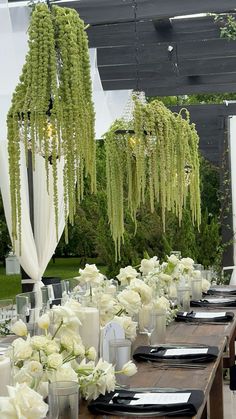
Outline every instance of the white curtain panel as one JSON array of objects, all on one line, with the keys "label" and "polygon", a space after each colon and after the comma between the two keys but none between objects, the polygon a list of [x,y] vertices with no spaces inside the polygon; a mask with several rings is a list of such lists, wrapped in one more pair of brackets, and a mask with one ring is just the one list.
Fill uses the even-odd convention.
[{"label": "white curtain panel", "polygon": [[233,231],[234,235],[233,240],[233,258],[234,264],[233,271],[231,276],[230,285],[236,285],[236,163],[235,165],[236,159],[236,116],[231,116],[229,119],[229,132],[230,152],[231,174],[232,196],[232,204],[233,226]]},{"label": "white curtain panel", "polygon": [[132,91],[128,90],[104,91],[102,85],[97,64],[97,50],[94,48],[89,50],[90,54],[91,75],[93,94],[93,99],[95,110],[95,133],[96,139],[101,139],[103,134],[107,131],[113,122],[117,119],[121,117],[129,99]]},{"label": "white curtain panel", "polygon": [[[22,146],[21,159],[21,174],[22,178],[21,187],[22,213],[22,240],[21,253],[17,242],[16,245],[16,254],[22,267],[31,279],[23,281],[34,283],[34,289],[38,290],[42,285],[41,278],[54,252],[65,226],[63,195],[63,161],[58,162],[58,191],[59,213],[59,224],[58,239],[56,235],[54,212],[52,183],[51,181],[49,195],[46,189],[44,158],[36,155],[36,166],[33,175],[34,205],[34,234],[31,225],[29,211],[28,178],[24,152]],[[18,81],[27,51],[27,31],[29,24],[30,9],[26,6],[8,6],[7,0],[0,0],[0,54],[1,58],[0,75],[0,165],[0,185],[8,228],[11,235],[11,213],[8,162],[6,116],[10,106],[12,94]],[[96,138],[100,138],[108,129],[113,121],[120,117],[132,91],[117,91],[106,93],[103,90],[97,66],[96,49],[90,50],[91,72],[96,119]],[[49,177],[52,178],[52,172]]]},{"label": "white curtain panel", "polygon": [[[52,173],[50,173],[51,181],[49,195],[46,189],[46,173],[44,163],[44,158],[40,156],[36,156],[36,164],[33,176],[34,204],[34,234],[31,225],[29,211],[28,178],[24,151],[22,146],[21,155],[21,192],[22,214],[22,240],[21,253],[17,242],[16,245],[16,254],[22,267],[31,279],[23,282],[31,282],[35,284],[33,289],[38,290],[42,285],[41,278],[54,252],[58,242],[64,229],[65,221],[63,199],[63,161],[58,162],[58,187],[59,219],[58,240],[56,234],[53,200]],[[11,233],[11,214],[8,163],[6,117],[11,101],[11,97],[17,83],[25,57],[27,50],[27,31],[29,24],[29,17],[30,11],[28,7],[8,7],[7,2],[3,2],[0,8],[0,56],[5,58],[1,60],[0,75],[1,84],[0,89],[0,106],[1,110],[0,131],[0,185],[9,232]]]}]

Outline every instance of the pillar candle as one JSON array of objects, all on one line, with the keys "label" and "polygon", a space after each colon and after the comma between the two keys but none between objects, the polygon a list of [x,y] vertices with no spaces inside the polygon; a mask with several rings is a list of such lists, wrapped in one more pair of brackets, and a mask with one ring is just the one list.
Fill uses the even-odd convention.
[{"label": "pillar candle", "polygon": [[96,350],[98,354],[99,342],[100,327],[99,316],[99,312],[97,308],[91,307],[83,307],[83,312],[84,314],[82,324],[80,327],[80,333],[82,340],[83,343],[85,347],[89,347],[93,346]]},{"label": "pillar candle", "polygon": [[8,396],[7,385],[11,385],[11,363],[10,358],[0,355],[0,396]]}]

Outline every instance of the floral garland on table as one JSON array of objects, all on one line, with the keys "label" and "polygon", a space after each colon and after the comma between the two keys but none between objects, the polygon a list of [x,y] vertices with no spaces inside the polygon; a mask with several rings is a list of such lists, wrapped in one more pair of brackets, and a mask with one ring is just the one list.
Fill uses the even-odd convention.
[{"label": "floral garland on table", "polygon": [[[29,31],[29,49],[19,82],[13,95],[7,119],[10,186],[12,217],[12,237],[14,243],[17,238],[21,239],[21,206],[20,189],[21,185],[20,162],[21,149],[19,144],[23,141],[27,161],[28,149],[32,151],[33,169],[35,164],[35,158],[36,152],[44,157],[47,174],[47,184],[48,188],[50,166],[52,168],[56,230],[58,230],[58,196],[57,173],[57,160],[64,159],[64,194],[65,216],[69,215],[69,220],[73,224],[76,202],[76,193],[79,202],[83,197],[84,185],[84,175],[90,175],[92,192],[96,191],[96,175],[94,129],[94,114],[91,91],[90,69],[87,37],[84,24],[75,10],[53,5],[50,9],[46,4],[39,3],[35,5],[32,14]],[[75,186],[77,182],[77,193]]]},{"label": "floral garland on table", "polygon": [[193,222],[199,227],[201,214],[200,205],[198,145],[199,139],[194,124],[190,124],[189,112],[185,110],[186,118],[182,117],[182,109],[179,114],[172,113],[163,103],[156,100],[144,105],[134,98],[135,103],[133,117],[128,123],[123,120],[116,121],[105,135],[107,191],[107,197],[108,217],[112,235],[115,245],[116,260],[120,258],[120,248],[124,238],[124,205],[127,198],[127,205],[136,228],[136,214],[138,209],[148,196],[149,197],[150,209],[154,212],[155,202],[160,204],[163,227],[165,231],[165,217],[166,211],[171,211],[176,214],[181,224],[183,209],[186,205],[187,196],[190,195],[190,206]]},{"label": "floral garland on table", "polygon": [[[59,381],[78,381],[81,395],[87,399],[93,399],[97,398],[99,394],[104,394],[115,389],[116,382],[115,373],[124,374],[130,376],[136,373],[137,369],[135,365],[130,361],[126,363],[120,371],[115,371],[113,365],[101,359],[100,358],[96,364],[95,360],[97,355],[93,347],[85,348],[79,333],[79,328],[83,314],[80,303],[70,299],[62,306],[55,306],[47,313],[41,316],[38,321],[38,326],[44,334],[30,337],[25,323],[19,320],[12,326],[12,332],[21,337],[14,340],[9,350],[9,355],[14,366],[14,381],[17,386],[10,390],[10,398],[6,406],[5,398],[0,398],[0,412],[4,412],[12,406],[12,394],[27,394],[35,400],[37,412],[37,405],[45,412],[44,405],[41,398],[39,398],[39,394],[44,398],[48,395],[48,382]],[[32,419],[32,411],[24,417]],[[34,416],[42,419],[45,415],[41,416]],[[13,414],[12,419],[19,417]],[[37,397],[32,391],[39,393]]]},{"label": "floral garland on table", "polygon": [[[193,259],[189,258],[179,258],[172,254],[166,257],[166,261],[161,263],[156,256],[149,258],[144,258],[141,262],[139,272],[131,266],[121,268],[119,273],[116,277],[119,282],[121,290],[117,290],[116,286],[103,276],[95,265],[86,264],[85,269],[79,269],[80,276],[76,277],[79,283],[70,294],[70,298],[76,299],[80,299],[83,286],[87,284],[88,287],[84,294],[89,300],[89,304],[99,308],[101,326],[103,326],[112,320],[117,322],[124,328],[126,338],[134,340],[136,336],[136,328],[137,324],[134,319],[143,305],[147,305],[152,302],[156,310],[161,309],[165,310],[167,315],[167,324],[174,319],[177,310],[173,308],[172,299],[176,297],[176,285],[184,283],[190,285],[192,278],[201,278],[201,272],[195,269]],[[202,277],[202,291],[207,292],[211,285],[209,281]]]},{"label": "floral garland on table", "polygon": [[96,266],[87,264],[84,270],[80,270],[80,276],[75,278],[80,282],[70,295],[70,298],[79,299],[81,296],[81,285],[83,286],[85,282],[90,283],[90,288],[84,293],[89,299],[89,305],[99,308],[100,322],[102,327],[106,325],[109,321],[114,321],[121,325],[124,329],[126,338],[134,341],[137,335],[137,316],[143,305],[147,305],[154,301],[156,309],[163,309],[166,311],[168,322],[173,318],[174,312],[168,299],[163,296],[157,297],[154,285],[144,281],[144,279],[136,278],[139,274],[136,269],[129,266],[120,269],[120,272],[117,276],[122,289],[117,291],[116,287],[103,277],[103,280]]}]

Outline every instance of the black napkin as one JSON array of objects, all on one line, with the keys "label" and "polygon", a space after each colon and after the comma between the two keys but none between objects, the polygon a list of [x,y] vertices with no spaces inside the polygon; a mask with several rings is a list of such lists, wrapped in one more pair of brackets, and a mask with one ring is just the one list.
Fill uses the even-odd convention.
[{"label": "black napkin", "polygon": [[[166,344],[168,345],[152,347],[148,346],[141,346],[136,349],[133,355],[134,360],[139,362],[148,361],[165,362],[169,362],[178,361],[178,363],[195,362],[199,363],[200,362],[209,362],[215,360],[218,354],[218,348],[214,346],[207,346],[203,347],[192,344],[193,345],[170,345]],[[169,349],[194,349],[192,348],[202,349],[206,348],[208,349],[207,353],[190,354],[176,355],[171,355],[165,356],[166,351]]]},{"label": "black napkin", "polygon": [[191,393],[189,399],[186,403],[180,403],[160,405],[151,404],[139,405],[140,406],[130,404],[131,400],[135,398],[135,394],[138,393],[145,392],[138,389],[136,391],[124,390],[120,390],[100,395],[97,399],[90,402],[87,408],[94,414],[105,414],[118,415],[124,413],[128,414],[131,413],[135,413],[139,416],[150,414],[155,417],[155,413],[159,416],[163,415],[168,416],[194,416],[204,399],[204,393],[199,390],[158,389],[146,390],[146,392],[159,393],[167,392],[170,393]]},{"label": "black napkin", "polygon": [[218,285],[214,287],[211,287],[207,292],[208,295],[222,295],[227,296],[231,295],[236,295],[236,287],[234,286],[222,286]]},{"label": "black napkin", "polygon": [[196,315],[197,313],[193,311],[190,312],[188,312],[185,316],[184,312],[177,312],[175,319],[175,321],[188,322],[196,322],[200,323],[209,322],[221,322],[232,321],[234,317],[234,313],[232,312],[225,312],[225,315],[223,315],[223,312],[221,317],[214,317],[198,318]]},{"label": "black napkin", "polygon": [[208,300],[207,298],[199,300],[192,300],[190,301],[190,305],[194,307],[194,306],[201,307],[209,306],[214,307],[236,307],[236,296],[235,298],[229,297],[230,298],[224,297],[226,298],[222,297],[221,299],[220,295],[218,298],[222,301],[216,302],[218,303],[212,302],[211,301],[210,297]]}]

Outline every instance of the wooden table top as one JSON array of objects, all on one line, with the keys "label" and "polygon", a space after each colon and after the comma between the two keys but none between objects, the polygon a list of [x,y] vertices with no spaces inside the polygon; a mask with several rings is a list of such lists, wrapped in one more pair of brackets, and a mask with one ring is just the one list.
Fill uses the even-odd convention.
[{"label": "wooden table top", "polygon": [[[201,418],[202,413],[213,383],[217,369],[222,359],[225,350],[227,346],[227,341],[235,337],[236,325],[236,310],[230,308],[228,311],[233,311],[235,314],[233,321],[226,324],[201,324],[178,322],[171,323],[167,328],[166,343],[193,343],[204,344],[212,346],[217,346],[219,350],[219,355],[216,361],[208,363],[205,369],[161,369],[158,363],[154,366],[145,362],[137,363],[138,371],[134,376],[127,379],[127,384],[131,387],[144,387],[190,389],[198,389],[203,391],[205,396],[204,403],[199,409],[195,418],[197,419]],[[87,404],[84,400],[80,405],[80,410],[79,419],[117,419],[119,416],[107,415],[94,415],[89,412],[87,408]],[[139,335],[134,345],[134,348],[143,344],[147,344],[146,335]],[[130,416],[122,416],[123,419],[125,417],[130,418]],[[221,311],[218,308],[214,311]],[[195,311],[200,311],[197,307]]]}]

